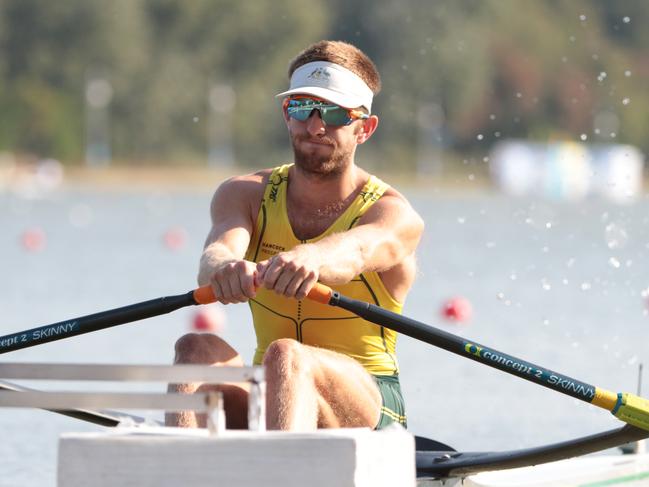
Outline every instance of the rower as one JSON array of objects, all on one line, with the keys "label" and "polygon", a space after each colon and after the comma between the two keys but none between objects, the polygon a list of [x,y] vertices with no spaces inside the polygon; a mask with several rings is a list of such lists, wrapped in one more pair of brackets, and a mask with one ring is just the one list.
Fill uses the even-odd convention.
[{"label": "rower", "polygon": [[[374,135],[379,119],[372,111],[373,97],[381,90],[379,71],[367,55],[349,43],[322,40],[299,53],[289,66],[290,88],[278,95],[294,153],[293,162],[224,181],[217,189],[211,203],[212,225],[201,257],[198,280],[201,285],[210,285],[221,304],[249,302],[257,340],[253,363],[265,365],[268,388],[268,425],[270,429],[301,430],[335,427],[361,427],[380,428],[395,422],[406,426],[406,414],[399,382],[399,369],[396,353],[396,332],[341,310],[303,299],[319,280],[344,294],[398,313],[415,278],[415,251],[423,232],[423,222],[402,194],[355,164],[355,150]],[[211,334],[187,334],[177,341],[175,363],[194,363],[230,366],[244,365],[240,354],[221,338]],[[224,394],[229,427],[245,427],[246,389],[235,384],[210,387],[197,383],[169,385],[172,390],[189,393],[217,388]],[[190,413],[168,415],[168,425],[200,426],[205,420]]]}]

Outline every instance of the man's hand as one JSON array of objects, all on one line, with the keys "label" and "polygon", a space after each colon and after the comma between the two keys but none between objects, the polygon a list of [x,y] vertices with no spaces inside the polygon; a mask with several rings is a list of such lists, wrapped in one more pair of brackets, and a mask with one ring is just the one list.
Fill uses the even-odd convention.
[{"label": "man's hand", "polygon": [[254,262],[233,259],[218,264],[214,269],[209,280],[211,286],[218,301],[224,304],[238,303],[245,302],[256,295],[257,283],[256,285],[257,266]]},{"label": "man's hand", "polygon": [[320,261],[318,248],[311,244],[304,244],[296,247],[290,251],[280,253],[267,260],[257,263],[257,280],[259,284],[284,296],[299,299],[305,298],[319,278]]}]

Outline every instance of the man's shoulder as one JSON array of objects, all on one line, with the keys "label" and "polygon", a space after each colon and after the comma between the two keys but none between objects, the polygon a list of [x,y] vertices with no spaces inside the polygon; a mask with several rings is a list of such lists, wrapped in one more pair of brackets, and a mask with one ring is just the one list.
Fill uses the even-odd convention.
[{"label": "man's shoulder", "polygon": [[212,201],[219,201],[217,202],[229,201],[233,203],[236,201],[245,202],[253,202],[259,200],[263,197],[265,187],[272,172],[272,169],[264,169],[255,172],[241,175],[231,176],[220,184],[216,190]]},{"label": "man's shoulder", "polygon": [[259,185],[262,186],[266,184],[273,170],[272,167],[268,169],[264,169],[251,173],[233,176],[224,181],[221,186],[232,186],[240,188],[250,187]]}]

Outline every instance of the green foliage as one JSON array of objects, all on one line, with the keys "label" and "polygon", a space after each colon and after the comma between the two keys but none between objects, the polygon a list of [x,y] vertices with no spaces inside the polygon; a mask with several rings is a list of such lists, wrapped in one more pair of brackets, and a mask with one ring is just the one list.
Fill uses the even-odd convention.
[{"label": "green foliage", "polygon": [[[73,162],[82,160],[85,148],[86,84],[91,79],[106,79],[113,89],[109,107],[112,152],[115,158],[135,161],[154,160],[206,159],[210,122],[208,95],[214,85],[230,85],[236,94],[235,110],[219,122],[232,126],[232,144],[238,163],[265,166],[288,154],[287,138],[275,94],[286,87],[288,61],[305,46],[322,38],[342,39],[356,44],[373,58],[383,75],[383,90],[375,102],[375,112],[382,116],[379,131],[367,151],[374,165],[413,167],[421,141],[457,152],[483,154],[500,138],[525,137],[540,140],[586,136],[591,141],[632,143],[649,152],[646,135],[649,124],[646,50],[649,40],[649,2],[642,1],[575,0],[568,2],[553,0],[293,0],[256,1],[250,0],[0,0],[0,149],[31,153]],[[442,126],[431,133],[430,113],[443,113]]]}]

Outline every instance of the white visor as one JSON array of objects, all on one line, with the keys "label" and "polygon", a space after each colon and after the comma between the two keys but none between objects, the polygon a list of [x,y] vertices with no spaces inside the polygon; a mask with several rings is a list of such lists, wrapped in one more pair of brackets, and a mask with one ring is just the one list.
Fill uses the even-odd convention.
[{"label": "white visor", "polygon": [[352,108],[365,107],[370,113],[373,96],[373,92],[361,78],[351,71],[337,64],[324,61],[316,61],[301,66],[295,70],[291,77],[289,90],[280,93],[275,97],[283,97],[296,94],[307,94],[321,98],[346,108]]}]

